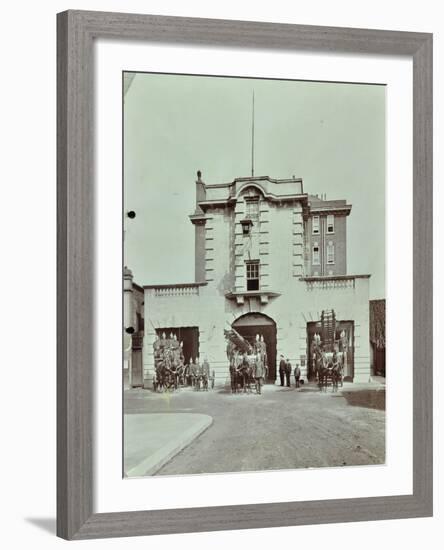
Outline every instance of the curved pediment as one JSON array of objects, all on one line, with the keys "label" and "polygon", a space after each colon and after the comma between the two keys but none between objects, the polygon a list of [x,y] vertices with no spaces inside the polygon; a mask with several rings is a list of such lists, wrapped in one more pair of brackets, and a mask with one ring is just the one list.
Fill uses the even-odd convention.
[{"label": "curved pediment", "polygon": [[235,197],[237,199],[241,197],[259,197],[264,198],[266,194],[266,190],[260,183],[256,182],[247,182],[237,190]]}]

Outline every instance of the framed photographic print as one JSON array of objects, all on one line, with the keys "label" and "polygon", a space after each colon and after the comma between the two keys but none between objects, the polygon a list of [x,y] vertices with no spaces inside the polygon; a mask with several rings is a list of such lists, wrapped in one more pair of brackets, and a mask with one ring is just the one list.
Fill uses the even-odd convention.
[{"label": "framed photographic print", "polygon": [[68,539],[174,533],[429,516],[432,512],[432,38],[430,34],[76,11],[58,14],[58,536]]}]

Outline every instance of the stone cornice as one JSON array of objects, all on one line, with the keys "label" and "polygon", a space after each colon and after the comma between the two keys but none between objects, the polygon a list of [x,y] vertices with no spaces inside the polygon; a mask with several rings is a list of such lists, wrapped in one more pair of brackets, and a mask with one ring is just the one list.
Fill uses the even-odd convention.
[{"label": "stone cornice", "polygon": [[236,300],[238,305],[244,305],[245,299],[254,298],[260,298],[261,303],[264,304],[268,303],[270,297],[271,298],[280,296],[280,293],[268,290],[259,290],[257,291],[232,291],[225,294],[225,298],[232,300]]},{"label": "stone cornice", "polygon": [[344,215],[348,216],[350,214],[352,207],[351,205],[332,205],[328,206],[328,205],[323,206],[319,205],[314,206],[308,206],[307,210],[307,214],[310,215],[323,214]]}]

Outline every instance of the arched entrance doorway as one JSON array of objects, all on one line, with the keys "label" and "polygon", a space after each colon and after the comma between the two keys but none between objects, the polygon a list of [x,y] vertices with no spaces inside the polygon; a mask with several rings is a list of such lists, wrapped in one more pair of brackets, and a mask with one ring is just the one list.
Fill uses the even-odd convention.
[{"label": "arched entrance doorway", "polygon": [[263,335],[265,343],[267,347],[268,365],[268,381],[272,383],[276,380],[276,323],[269,317],[260,313],[248,313],[238,318],[232,323],[232,327],[244,338],[253,345],[257,334]]}]

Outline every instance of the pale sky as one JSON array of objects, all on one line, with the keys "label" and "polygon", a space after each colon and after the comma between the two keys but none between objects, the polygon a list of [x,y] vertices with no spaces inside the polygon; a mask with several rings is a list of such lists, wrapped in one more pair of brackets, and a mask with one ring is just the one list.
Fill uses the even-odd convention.
[{"label": "pale sky", "polygon": [[201,169],[203,181],[209,184],[228,182],[251,173],[251,143],[252,91],[255,95],[255,175],[276,178],[302,177],[305,193],[327,195],[327,199],[346,199],[353,209],[347,220],[347,274],[370,274],[370,299],[385,298],[385,86],[373,85],[147,74],[137,73],[126,94],[124,108],[124,186],[125,210],[136,210],[136,219],[125,218],[125,263],[133,272],[135,280],[139,285],[194,282],[194,228],[187,217],[194,211],[196,171]]}]

